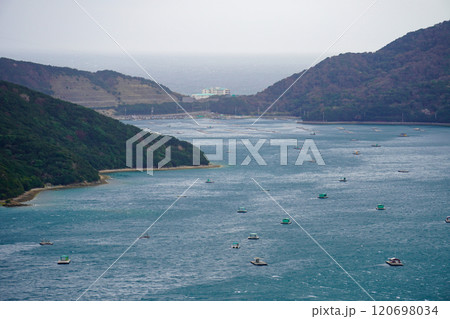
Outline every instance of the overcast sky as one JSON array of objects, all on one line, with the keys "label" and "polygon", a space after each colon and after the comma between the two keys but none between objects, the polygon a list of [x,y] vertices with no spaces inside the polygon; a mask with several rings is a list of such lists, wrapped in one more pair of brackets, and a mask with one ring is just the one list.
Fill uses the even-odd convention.
[{"label": "overcast sky", "polygon": [[[132,54],[152,53],[191,54],[213,53],[240,54],[320,53],[330,46],[347,27],[371,4],[374,0],[331,0],[315,1],[284,0],[262,1],[226,0],[222,1],[202,0],[187,1],[167,0],[133,0],[127,1],[105,0],[77,0],[118,42]],[[11,52],[28,52],[121,54],[120,48],[77,6],[74,0],[0,0],[0,55],[6,56]],[[330,53],[374,51],[406,33],[450,19],[450,0],[379,0],[345,34],[330,51]]]}]

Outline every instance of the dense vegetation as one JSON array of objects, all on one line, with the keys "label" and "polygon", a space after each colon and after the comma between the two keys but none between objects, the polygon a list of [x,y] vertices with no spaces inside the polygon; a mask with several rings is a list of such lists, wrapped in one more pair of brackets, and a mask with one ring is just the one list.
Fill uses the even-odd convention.
[{"label": "dense vegetation", "polygon": [[[40,187],[47,183],[62,185],[84,181],[91,182],[99,179],[98,169],[125,168],[125,141],[141,131],[138,127],[127,125],[81,106],[53,98],[47,95],[4,81],[0,82],[0,199],[14,197],[31,188]],[[171,160],[165,167],[185,165],[192,165],[192,147],[190,143],[173,138],[154,153],[154,164],[158,163],[165,155],[165,147],[171,145]],[[201,164],[209,164],[202,153]]]},{"label": "dense vegetation", "polygon": [[[304,120],[349,121],[401,121],[450,122],[450,20],[432,27],[412,32],[373,53],[348,53],[326,59],[312,68],[296,83],[288,91],[268,113],[301,116]],[[278,82],[256,95],[239,97],[231,99],[222,99],[210,107],[212,111],[228,114],[258,114],[264,110],[282,94],[303,72],[300,72]]]}]

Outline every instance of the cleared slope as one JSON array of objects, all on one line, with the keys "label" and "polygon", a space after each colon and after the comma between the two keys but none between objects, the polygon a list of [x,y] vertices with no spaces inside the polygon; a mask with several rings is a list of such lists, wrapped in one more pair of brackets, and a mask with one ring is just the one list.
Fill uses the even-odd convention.
[{"label": "cleared slope", "polygon": [[[0,58],[0,79],[28,87],[43,93],[87,107],[116,107],[119,105],[152,104],[157,104],[167,102],[172,102],[172,100],[155,82],[142,78],[128,76],[117,72],[105,70],[105,71],[92,72],[82,71],[70,68],[57,67],[28,62],[20,61],[4,58]],[[181,99],[182,95],[172,91],[168,88],[163,86],[165,90],[169,93],[177,100]]]}]

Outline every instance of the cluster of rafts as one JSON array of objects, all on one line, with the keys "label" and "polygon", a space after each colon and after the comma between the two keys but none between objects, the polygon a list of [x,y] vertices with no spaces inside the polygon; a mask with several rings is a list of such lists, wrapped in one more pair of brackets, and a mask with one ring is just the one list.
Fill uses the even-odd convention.
[{"label": "cluster of rafts", "polygon": [[[387,260],[386,263],[391,266],[404,266],[400,259],[393,257]],[[255,260],[251,261],[252,264],[260,266],[266,266],[267,264],[266,262],[262,261],[259,257],[255,257]],[[255,240],[260,239],[256,233],[251,233],[248,238],[250,240]],[[386,210],[385,206],[383,204],[379,204],[374,208],[377,210]],[[322,193],[318,195],[318,199],[327,199],[328,195],[326,193]],[[290,224],[293,222],[288,218],[286,218],[281,221],[281,224]],[[246,207],[241,207],[236,211],[239,213],[247,213]],[[232,248],[236,248],[236,249],[240,248],[240,244],[236,242],[232,244]],[[347,182],[346,176],[342,178],[338,180],[341,182]],[[448,216],[445,221],[446,223],[450,223],[450,216]]]},{"label": "cluster of rafts", "polygon": [[[404,266],[400,259],[393,257],[387,260],[386,263],[391,266]],[[254,260],[250,261],[253,265],[258,266],[265,266],[269,265],[258,257],[255,257]],[[66,255],[62,255],[57,262],[57,264],[69,264],[72,260]],[[53,242],[43,238],[39,244],[42,246],[53,245]],[[258,240],[259,236],[255,233],[250,233],[247,240]],[[284,225],[288,225],[293,222],[288,218],[284,218],[280,223]],[[247,209],[244,207],[239,207],[236,213],[247,213]],[[139,239],[147,239],[151,237],[147,233],[140,235]],[[232,244],[232,249],[239,249],[240,245],[237,241]],[[328,197],[326,193],[322,193],[317,197],[320,199],[327,199]],[[385,210],[384,204],[378,204],[375,210]],[[450,223],[450,216],[447,216],[445,220],[446,223]],[[346,176],[339,180],[341,182],[347,182]],[[205,183],[215,183],[210,179],[208,178]]]},{"label": "cluster of rafts", "polygon": [[[57,264],[69,264],[71,261],[71,259],[66,255],[62,255],[57,262]],[[42,246],[53,245],[53,242],[50,241],[46,239],[43,239],[39,244]]]},{"label": "cluster of rafts", "polygon": [[[386,263],[391,266],[403,266],[403,264],[400,259],[394,257],[387,259]],[[383,204],[379,204],[374,208],[377,210],[386,210],[385,206]],[[328,198],[327,194],[326,193],[322,193],[317,197],[320,199],[324,199]],[[347,181],[346,177],[344,177],[338,181],[342,182],[347,182]],[[447,216],[447,217],[445,220],[446,223],[450,223],[450,216]],[[407,171],[398,171],[401,172],[409,172]]]},{"label": "cluster of rafts", "polygon": [[[268,264],[259,257],[255,257],[254,260],[250,261],[253,265],[258,266],[267,266]],[[248,237],[248,240],[258,240],[259,238],[258,234],[256,233],[250,233]],[[282,219],[281,224],[287,225],[292,223],[292,222],[289,218],[286,218]],[[243,206],[238,208],[237,213],[247,213],[247,209]],[[237,241],[232,244],[232,248],[236,249],[240,249],[240,245]]]},{"label": "cluster of rafts", "polygon": [[[391,266],[403,266],[403,263],[398,258],[392,257],[387,260],[386,263]],[[327,199],[328,197],[326,193],[322,193],[317,197],[320,199]],[[382,204],[378,204],[375,209],[378,210],[385,210],[385,206]],[[344,177],[338,181],[342,182],[347,182],[347,181],[346,177]],[[446,218],[449,219],[449,217]]]},{"label": "cluster of rafts", "polygon": [[[361,155],[361,152],[357,150],[354,150],[353,153],[353,155]],[[403,173],[409,173],[409,171],[407,170],[398,170],[398,172]],[[375,147],[381,147],[381,145],[377,143],[378,144],[373,144],[370,146]],[[405,137],[409,136],[408,135],[404,133],[401,133],[400,136]],[[344,180],[339,180],[342,182],[346,182],[345,177]]]}]

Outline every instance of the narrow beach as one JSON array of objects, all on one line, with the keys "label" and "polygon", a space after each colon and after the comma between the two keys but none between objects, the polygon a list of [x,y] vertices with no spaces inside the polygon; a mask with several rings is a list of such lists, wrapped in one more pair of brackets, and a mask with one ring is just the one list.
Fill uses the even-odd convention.
[{"label": "narrow beach", "polygon": [[[31,189],[20,195],[14,198],[10,199],[10,203],[3,206],[7,207],[26,206],[28,205],[23,203],[25,203],[35,198],[40,192],[49,190],[64,189],[83,187],[92,186],[102,185],[107,183],[107,179],[109,179],[109,176],[103,174],[122,172],[138,172],[143,171],[133,168],[124,168],[122,169],[108,169],[99,171],[100,179],[99,181],[91,182],[87,182],[77,183],[65,185],[58,185],[39,188],[35,188]],[[198,169],[219,168],[223,165],[199,165],[197,166],[183,166],[164,168],[153,168],[154,171],[183,170],[188,169]],[[2,201],[3,204],[7,201]]]}]

